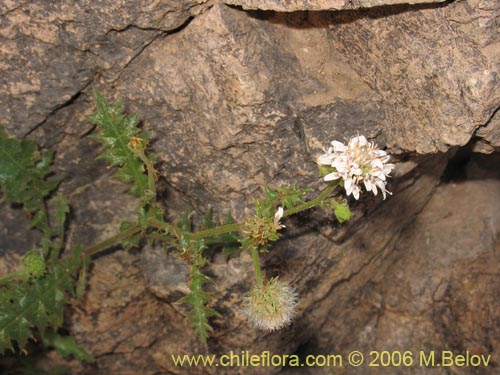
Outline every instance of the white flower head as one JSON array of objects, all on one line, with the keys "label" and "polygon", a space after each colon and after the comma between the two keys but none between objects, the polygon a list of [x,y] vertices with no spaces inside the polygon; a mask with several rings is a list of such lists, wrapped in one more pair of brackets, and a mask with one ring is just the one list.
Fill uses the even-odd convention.
[{"label": "white flower head", "polygon": [[327,151],[316,160],[319,165],[327,165],[333,168],[332,172],[323,177],[325,181],[333,181],[339,179],[343,180],[345,190],[348,196],[352,194],[355,199],[359,199],[361,181],[367,191],[372,191],[376,196],[380,188],[385,200],[387,193],[391,194],[386,189],[386,180],[395,165],[388,163],[390,157],[385,151],[381,150],[373,143],[368,142],[364,136],[358,136],[351,139],[347,145],[337,141],[333,141]]},{"label": "white flower head", "polygon": [[273,278],[268,282],[254,287],[245,299],[245,312],[249,320],[255,327],[263,330],[272,331],[280,329],[288,325],[295,315],[297,304],[297,294],[293,288],[282,282],[277,278]]}]

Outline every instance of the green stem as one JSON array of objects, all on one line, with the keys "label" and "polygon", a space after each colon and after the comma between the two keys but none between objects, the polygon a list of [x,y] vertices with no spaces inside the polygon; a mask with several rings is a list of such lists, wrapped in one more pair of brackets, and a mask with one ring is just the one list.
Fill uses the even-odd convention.
[{"label": "green stem", "polygon": [[[140,226],[136,225],[123,230],[114,236],[107,239],[91,247],[87,248],[84,252],[85,255],[89,256],[93,255],[110,247],[118,243],[139,233],[144,229]],[[148,222],[149,226],[158,229],[167,231],[168,233],[172,233],[176,234],[178,229],[172,225],[155,219],[150,219]],[[151,237],[162,241],[167,242],[174,246],[178,245],[176,241],[172,237],[164,236],[160,234],[147,234]]]},{"label": "green stem", "polygon": [[[95,245],[88,248],[84,251],[84,255],[91,256],[112,246],[143,231],[142,226],[133,226]],[[245,223],[232,223],[192,233],[187,232],[182,234],[190,236],[192,240],[199,240],[217,236],[222,234],[241,231]],[[327,186],[317,198],[298,206],[289,209],[284,212],[284,216],[288,216],[311,208],[321,204],[333,191],[338,184],[334,182]],[[179,237],[180,232],[184,232],[179,228],[167,223],[157,220],[152,219],[148,223],[151,227],[165,231]],[[256,280],[259,285],[263,284],[258,248],[251,249]],[[155,193],[154,169],[152,164],[143,153],[139,155],[146,165],[148,172],[149,186],[153,193]],[[165,242],[173,246],[178,246],[177,242],[174,238],[160,234],[150,233],[148,237]],[[15,272],[0,279],[0,284],[7,282],[21,276],[20,272]],[[59,233],[61,240],[64,234]]]},{"label": "green stem", "polygon": [[146,236],[152,239],[164,242],[171,246],[176,247],[178,247],[178,242],[173,238],[167,235],[163,235],[156,233],[150,233]]},{"label": "green stem", "polygon": [[146,155],[145,156],[144,150],[137,150],[136,153],[137,155],[145,165],[147,170],[148,180],[148,187],[151,192],[153,197],[156,197],[156,182],[155,171],[154,166]]},{"label": "green stem", "polygon": [[[284,212],[284,216],[288,216],[311,208],[320,205],[333,191],[337,187],[338,183],[337,182],[333,182],[324,189],[319,196],[314,199],[303,204],[289,209]],[[244,224],[240,223],[235,223],[231,224],[228,224],[208,229],[196,232],[191,235],[191,239],[201,239],[209,237],[214,237],[221,234],[240,231],[243,228]]]},{"label": "green stem", "polygon": [[238,245],[238,247],[242,244],[237,240],[228,241],[224,240],[216,239],[217,238],[212,239],[208,238],[209,239],[205,239],[205,245],[210,246],[214,246],[218,245],[223,246],[234,246]]},{"label": "green stem", "polygon": [[209,237],[214,237],[221,234],[240,231],[244,225],[240,223],[231,223],[233,224],[228,224],[196,232],[191,235],[191,238],[195,240],[203,239]]},{"label": "green stem", "polygon": [[[87,255],[93,255],[122,241],[142,231],[143,227],[133,226],[104,241],[89,248],[83,252]],[[233,223],[199,231],[195,233],[184,233],[194,240],[198,240],[217,236],[221,234],[240,231],[245,224],[239,223]],[[312,200],[301,205],[289,209],[284,212],[284,216],[288,216],[311,208],[321,204],[324,199],[336,188],[337,183],[330,183],[322,192],[319,196]],[[152,227],[163,230],[178,236],[180,229],[170,224],[157,220],[152,219],[147,223]],[[171,237],[153,234],[149,234],[150,237],[170,244],[175,247],[178,243]],[[260,269],[260,264],[258,256],[258,249],[255,256],[252,250],[252,255],[254,259],[254,264],[257,280],[262,280]],[[149,169],[152,165],[148,166],[144,160],[148,170],[148,176],[154,179],[153,172],[149,173]]]},{"label": "green stem", "polygon": [[304,203],[295,207],[285,210],[283,216],[285,217],[314,207],[320,205],[323,201],[325,199],[329,196],[338,185],[337,181],[328,185],[322,192],[319,196],[312,200]]},{"label": "green stem", "polygon": [[186,232],[180,228],[173,225],[157,219],[152,218],[148,220],[149,227],[150,226],[156,229],[165,231],[165,232],[174,234],[175,236],[180,237],[181,234],[189,235],[190,233],[191,232]]},{"label": "green stem", "polygon": [[91,256],[112,246],[142,231],[143,228],[139,226],[132,226],[121,232],[120,232],[114,236],[107,239],[93,246],[86,249],[83,253],[88,256]]},{"label": "green stem", "polygon": [[259,253],[258,248],[253,247],[255,248],[252,248],[251,253],[253,261],[254,271],[258,287],[263,285],[263,279],[261,269]]}]

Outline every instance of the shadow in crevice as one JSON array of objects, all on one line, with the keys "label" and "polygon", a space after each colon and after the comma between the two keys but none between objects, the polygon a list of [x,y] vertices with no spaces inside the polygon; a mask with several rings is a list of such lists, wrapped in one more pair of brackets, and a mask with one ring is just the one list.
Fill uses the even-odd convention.
[{"label": "shadow in crevice", "polygon": [[500,179],[500,152],[496,152],[489,154],[476,153],[472,151],[473,146],[472,142],[464,146],[456,149],[455,155],[449,160],[441,179],[441,183],[453,183],[462,182],[468,180],[477,180]]},{"label": "shadow in crevice", "polygon": [[466,165],[470,162],[472,155],[472,151],[470,147],[462,147],[457,149],[454,156],[450,158],[441,178],[441,182],[445,183],[456,182],[462,181],[466,179]]},{"label": "shadow in crevice", "polygon": [[292,28],[300,29],[319,28],[342,24],[347,24],[355,22],[362,19],[377,19],[384,18],[410,12],[415,12],[423,10],[444,8],[455,1],[450,0],[438,3],[403,4],[387,5],[383,5],[366,8],[359,8],[336,10],[308,10],[288,12],[269,10],[245,10],[238,6],[230,6],[232,8],[247,12],[250,17],[259,20],[268,22],[272,24],[283,25]]}]

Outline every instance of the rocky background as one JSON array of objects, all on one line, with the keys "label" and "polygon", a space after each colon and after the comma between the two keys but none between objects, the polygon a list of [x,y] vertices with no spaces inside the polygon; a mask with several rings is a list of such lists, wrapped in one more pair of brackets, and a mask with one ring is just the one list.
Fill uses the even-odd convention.
[{"label": "rocky background", "polygon": [[[401,0],[238,0],[216,1],[190,0],[63,0],[59,1],[5,0],[0,3],[0,124],[18,137],[28,137],[57,152],[56,169],[64,181],[60,188],[73,207],[69,243],[90,245],[115,233],[121,220],[132,218],[137,202],[126,194],[127,187],[110,179],[111,172],[97,156],[99,145],[89,137],[94,127],[86,118],[93,110],[92,89],[100,90],[111,98],[123,98],[129,113],[138,112],[144,129],[153,134],[153,149],[160,157],[162,198],[172,219],[184,208],[200,215],[210,205],[220,213],[230,210],[240,219],[263,183],[321,187],[314,160],[328,143],[362,133],[392,153],[397,166],[388,189],[394,194],[385,201],[367,194],[352,204],[354,219],[342,225],[317,210],[286,221],[286,234],[263,260],[267,276],[278,276],[295,286],[300,295],[299,313],[291,326],[275,333],[257,332],[247,324],[239,306],[253,279],[251,260],[247,253],[228,261],[216,255],[207,271],[216,281],[214,306],[222,315],[213,320],[214,332],[205,348],[194,340],[183,307],[172,303],[185,292],[184,267],[156,247],[130,253],[116,249],[100,256],[93,266],[86,297],[68,313],[68,329],[97,360],[92,366],[71,362],[75,374],[332,374],[381,374],[378,368],[242,368],[175,368],[169,354],[240,351],[309,354],[347,353],[352,350],[448,350],[494,355],[489,368],[407,368],[404,374],[497,374],[500,370],[500,171],[500,77],[500,4],[497,0],[415,1],[408,5]],[[0,275],[16,268],[22,255],[37,238],[35,233],[25,233],[27,220],[20,211],[2,205]],[[402,369],[388,368],[384,374],[400,374]]]}]

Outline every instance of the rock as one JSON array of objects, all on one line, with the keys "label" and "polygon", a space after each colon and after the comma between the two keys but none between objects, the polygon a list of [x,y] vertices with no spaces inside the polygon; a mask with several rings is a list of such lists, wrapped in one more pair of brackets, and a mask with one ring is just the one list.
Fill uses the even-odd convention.
[{"label": "rock", "polygon": [[500,149],[500,112],[497,110],[493,115],[489,121],[482,127],[477,130],[476,135],[478,138],[474,145],[474,151],[488,154]]},{"label": "rock", "polygon": [[187,284],[189,275],[189,271],[186,263],[177,257],[177,252],[173,249],[169,252],[161,246],[144,246],[141,252],[142,269],[148,288],[157,296],[171,303],[176,302],[190,292]]},{"label": "rock", "polygon": [[[402,346],[438,350],[449,347],[499,353],[495,334],[497,282],[494,258],[495,221],[497,154],[473,158],[463,175],[475,180],[438,187],[447,162],[457,147],[468,143],[477,150],[492,152],[498,147],[499,68],[497,20],[500,8],[495,0],[472,0],[432,4],[391,6],[338,12],[288,12],[298,3],[280,2],[284,12],[245,11],[213,1],[88,2],[5,2],[0,4],[1,80],[6,86],[0,94],[0,124],[19,136],[28,135],[43,146],[57,149],[55,169],[64,180],[59,189],[69,198],[73,210],[68,243],[90,245],[115,233],[122,219],[133,220],[138,201],[126,194],[127,187],[110,179],[111,172],[98,156],[98,144],[88,137],[93,127],[86,118],[93,108],[91,89],[96,88],[115,98],[121,96],[129,113],[137,111],[145,130],[152,134],[152,147],[159,157],[160,193],[171,219],[187,208],[196,217],[211,205],[221,217],[229,210],[241,220],[264,184],[311,186],[314,191],[323,186],[313,161],[330,142],[362,134],[393,153],[400,153],[389,189],[395,194],[385,201],[365,194],[360,202],[353,202],[353,219],[340,227],[330,216],[314,211],[287,220],[287,235],[262,259],[266,276],[278,276],[295,287],[300,295],[299,311],[292,325],[283,331],[264,333],[250,328],[241,310],[242,300],[254,281],[248,253],[226,261],[215,255],[205,272],[217,282],[209,287],[216,297],[211,304],[222,316],[211,319],[215,330],[206,347],[195,342],[184,308],[171,302],[187,290],[179,278],[186,268],[153,249],[141,255],[113,249],[99,257],[94,263],[85,300],[71,311],[68,327],[82,345],[97,358],[96,365],[74,370],[78,373],[194,373],[269,374],[282,369],[256,368],[251,369],[175,368],[170,354],[270,350],[275,353],[328,353]],[[37,241],[36,234],[24,235],[26,221],[21,212],[7,209],[0,225],[3,274],[15,268],[22,253]],[[278,1],[258,2],[230,0],[237,5],[261,9],[278,5]],[[304,11],[316,6],[333,7],[331,2],[302,1]],[[349,6],[371,6],[376,2],[354,1]]]},{"label": "rock", "polygon": [[[153,359],[159,352],[150,348],[158,345],[158,341],[166,338],[180,350],[183,345],[175,338],[183,335],[191,349],[197,346],[184,334],[189,328],[185,319],[180,318],[179,313],[172,305],[163,302],[148,292],[137,256],[123,252],[116,253],[102,258],[95,263],[89,281],[89,287],[83,303],[74,312],[71,318],[72,330],[79,343],[92,352],[96,359],[97,368],[108,373],[153,374],[155,367]],[[82,373],[96,373],[90,365]]]},{"label": "rock", "polygon": [[69,105],[93,82],[97,75],[103,75],[114,80],[128,63],[158,36],[165,32],[178,28],[197,12],[204,0],[166,1],[159,3],[121,1],[105,1],[85,0],[76,4],[71,1],[60,1],[52,3],[41,3],[35,0],[18,3],[9,1],[0,3],[0,39],[2,47],[0,58],[1,80],[5,86],[0,95],[0,123],[19,136],[24,136],[43,124],[56,111]]},{"label": "rock", "polygon": [[[454,3],[449,6],[406,6],[375,9],[358,12],[333,14],[327,25],[330,31],[332,47],[348,58],[351,66],[381,97],[386,115],[384,130],[389,144],[407,151],[414,150],[420,153],[443,151],[454,145],[465,145],[471,138],[472,134],[486,124],[499,106],[499,87],[497,75],[499,68],[499,35],[495,30],[494,19],[498,18],[500,10],[496,1],[483,2],[472,1]],[[492,129],[483,134],[488,142]]]},{"label": "rock", "polygon": [[[320,66],[313,60],[329,50],[314,51],[309,44],[314,39],[319,49],[327,40],[326,31],[313,29],[306,33],[285,29],[226,6],[218,5],[193,20],[187,28],[169,38],[158,40],[127,68],[127,72],[115,88],[120,92],[127,92],[131,109],[141,110],[155,136],[155,147],[162,161],[162,173],[173,188],[179,192],[199,210],[210,205],[219,207],[223,211],[230,209],[236,217],[241,218],[249,202],[245,197],[258,191],[263,183],[291,185],[299,180],[304,184],[317,178],[314,160],[333,138],[339,139],[361,132],[374,139],[379,134],[384,112],[374,93],[344,63],[330,72],[323,65],[327,79],[321,82]],[[335,93],[333,87],[337,84],[348,89]],[[310,47],[312,57],[302,50]],[[193,139],[186,143],[186,133]]]}]

